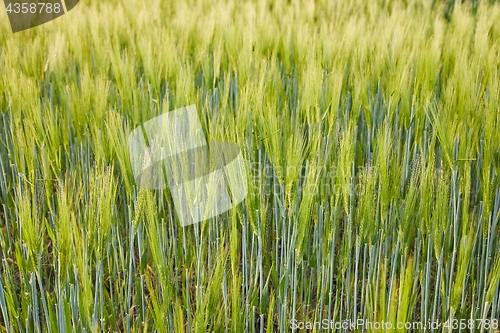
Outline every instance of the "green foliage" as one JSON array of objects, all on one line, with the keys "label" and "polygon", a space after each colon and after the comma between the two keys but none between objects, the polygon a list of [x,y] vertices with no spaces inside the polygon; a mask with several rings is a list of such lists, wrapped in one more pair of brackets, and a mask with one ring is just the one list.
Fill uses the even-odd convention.
[{"label": "green foliage", "polygon": [[[293,332],[290,321],[357,320],[423,323],[500,318],[500,246],[498,228],[500,213],[500,5],[484,1],[330,1],[282,0],[150,1],[88,0],[54,22],[12,35],[4,11],[0,18],[0,332]],[[131,170],[127,138],[132,129],[159,114],[195,103],[208,140],[238,143],[248,164],[249,197],[234,209],[206,222],[182,228],[176,217],[169,191],[138,189]]]}]

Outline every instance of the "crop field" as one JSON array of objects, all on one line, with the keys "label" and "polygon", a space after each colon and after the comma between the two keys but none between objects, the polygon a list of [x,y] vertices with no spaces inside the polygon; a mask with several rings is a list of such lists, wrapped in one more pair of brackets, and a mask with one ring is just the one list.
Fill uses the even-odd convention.
[{"label": "crop field", "polygon": [[[0,6],[0,332],[441,332],[498,332],[500,323],[500,4],[490,1],[368,0],[230,0],[196,1],[82,0],[72,11],[52,22],[13,34],[4,8]],[[178,108],[195,104],[206,141],[237,143],[245,162],[248,193],[244,201],[226,212],[199,223],[182,227],[169,190],[139,187],[131,166],[129,135],[147,121]]]}]

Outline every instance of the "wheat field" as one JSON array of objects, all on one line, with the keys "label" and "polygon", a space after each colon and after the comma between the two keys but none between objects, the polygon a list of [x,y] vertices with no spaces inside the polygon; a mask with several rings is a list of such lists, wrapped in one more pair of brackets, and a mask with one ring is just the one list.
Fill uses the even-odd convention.
[{"label": "wheat field", "polygon": [[[486,1],[375,0],[323,0],[107,1],[83,0],[71,12],[47,24],[13,34],[4,9],[0,15],[0,332],[497,332],[500,311],[500,4]],[[168,190],[149,190],[137,186],[131,167],[127,136],[143,123],[166,112],[195,103],[207,140],[233,142],[239,146],[247,166],[248,196],[233,209],[207,221],[181,227]],[[365,323],[355,327],[343,325],[352,321]]]}]

